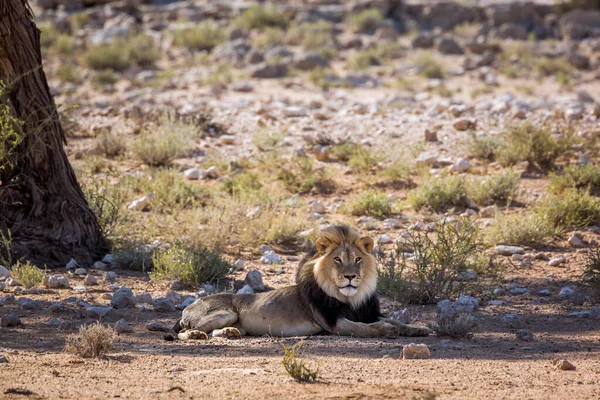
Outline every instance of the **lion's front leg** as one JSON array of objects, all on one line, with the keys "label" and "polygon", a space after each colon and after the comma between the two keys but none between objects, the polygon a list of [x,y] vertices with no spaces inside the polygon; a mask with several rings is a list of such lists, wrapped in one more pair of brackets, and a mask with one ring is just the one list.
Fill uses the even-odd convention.
[{"label": "lion's front leg", "polygon": [[385,318],[380,318],[379,322],[383,322],[388,323],[394,326],[395,334],[394,336],[407,336],[411,337],[420,336],[428,336],[433,332],[430,328],[423,326],[409,324],[405,324],[393,319]]},{"label": "lion's front leg", "polygon": [[339,318],[337,321],[332,333],[338,334],[344,336],[365,337],[363,338],[391,337],[396,336],[395,332],[396,330],[393,324],[391,324],[385,321],[380,321],[370,324],[351,321],[345,318]]}]

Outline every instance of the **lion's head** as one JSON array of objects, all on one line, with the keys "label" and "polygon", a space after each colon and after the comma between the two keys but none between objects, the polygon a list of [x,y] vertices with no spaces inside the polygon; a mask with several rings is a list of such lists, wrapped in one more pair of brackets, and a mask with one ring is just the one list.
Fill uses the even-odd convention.
[{"label": "lion's head", "polygon": [[358,231],[348,226],[339,225],[329,227],[323,230],[316,242],[317,255],[307,267],[312,267],[312,272],[318,285],[326,294],[352,306],[356,308],[373,295],[376,290],[377,276],[377,271],[375,258],[371,254],[374,244],[372,239],[366,236],[361,237]]}]

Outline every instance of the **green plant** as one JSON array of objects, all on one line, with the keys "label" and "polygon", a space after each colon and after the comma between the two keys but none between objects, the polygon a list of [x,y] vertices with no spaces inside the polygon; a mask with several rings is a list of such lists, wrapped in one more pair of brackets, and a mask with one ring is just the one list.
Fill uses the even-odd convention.
[{"label": "green plant", "polygon": [[433,54],[428,52],[424,52],[417,56],[414,61],[420,72],[419,73],[424,76],[430,79],[443,79],[445,75],[445,72],[441,63]]},{"label": "green plant", "polygon": [[233,22],[237,26],[250,30],[255,29],[263,29],[269,27],[274,27],[285,28],[289,25],[290,17],[288,14],[280,12],[278,8],[274,4],[264,5],[258,5],[258,4],[250,7],[237,17]]},{"label": "green plant", "polygon": [[484,205],[488,205],[498,201],[505,201],[509,203],[517,197],[519,193],[520,179],[519,175],[511,170],[507,170],[500,173],[480,178],[469,182],[467,186],[467,193],[477,204]]},{"label": "green plant", "polygon": [[438,315],[434,323],[429,325],[439,336],[449,336],[455,338],[467,338],[472,337],[474,331],[478,328],[478,324],[475,318],[471,315],[467,313],[459,313],[451,315]]},{"label": "green plant", "polygon": [[435,212],[439,212],[452,207],[460,207],[465,205],[466,195],[465,183],[463,177],[456,175],[451,176],[439,177],[433,177],[428,179],[410,193],[408,200],[410,205],[417,211],[426,208]]},{"label": "green plant", "polygon": [[[380,273],[383,278],[377,286],[381,291],[396,298],[410,303],[423,304],[429,304],[441,299],[453,297],[467,289],[470,284],[459,279],[461,273],[469,269],[483,249],[480,233],[476,224],[466,220],[459,220],[453,223],[444,221],[436,223],[434,231],[412,231],[407,235],[403,236],[403,242],[396,243],[396,249],[387,256],[380,254]],[[408,252],[411,256],[407,257]]]},{"label": "green plant", "polygon": [[23,141],[24,137],[22,130],[23,122],[13,116],[7,97],[8,90],[4,83],[0,80],[0,171],[11,167],[15,161],[14,158],[18,155],[16,151],[19,144]]},{"label": "green plant", "polygon": [[132,62],[141,67],[145,68],[152,67],[160,57],[160,50],[156,45],[152,37],[144,35],[136,35],[127,39],[127,45],[129,49]]},{"label": "green plant", "polygon": [[383,16],[381,12],[376,8],[368,8],[364,10],[350,15],[348,20],[348,24],[353,32],[358,33],[373,33],[379,27],[383,20]]},{"label": "green plant", "polygon": [[552,195],[548,196],[537,203],[534,209],[539,216],[546,218],[555,228],[568,230],[575,229],[580,229],[592,224],[600,224],[600,199],[589,194],[588,192],[569,189],[558,195]]},{"label": "green plant", "polygon": [[19,261],[12,266],[12,273],[26,288],[30,288],[41,284],[46,274],[45,270],[40,269],[34,265],[26,261],[25,262]]},{"label": "green plant", "polygon": [[468,146],[469,154],[473,157],[482,160],[493,161],[504,143],[500,138],[493,136],[478,135],[474,132],[471,132],[469,136]]},{"label": "green plant", "polygon": [[385,167],[381,173],[381,175],[390,179],[397,180],[409,180],[411,172],[411,167],[408,162],[403,159],[397,159]]},{"label": "green plant", "polygon": [[81,75],[77,66],[72,64],[63,64],[57,68],[55,74],[61,81],[71,83],[81,83],[83,79]]},{"label": "green plant", "polygon": [[563,75],[568,77],[573,71],[573,67],[569,64],[567,60],[563,58],[552,58],[542,57],[540,58],[535,58],[533,62],[533,70],[540,75],[545,76],[549,76],[553,75],[556,76]]},{"label": "green plant", "polygon": [[600,295],[600,246],[594,246],[593,248],[589,249],[585,256],[585,260],[584,271],[582,277],[584,284],[589,287],[595,291],[597,295]]},{"label": "green plant", "polygon": [[116,185],[112,185],[105,179],[103,180],[95,179],[87,183],[82,185],[82,190],[87,202],[97,219],[101,228],[107,237],[114,236],[122,227],[124,220],[123,212],[125,205],[125,199],[124,192]]},{"label": "green plant", "polygon": [[561,171],[557,173],[550,173],[549,178],[549,184],[548,188],[551,193],[559,194],[568,189],[576,189],[589,191],[589,193],[596,196],[600,195],[600,166],[589,164],[585,164],[583,165],[571,165],[567,166]]},{"label": "green plant", "polygon": [[274,129],[267,127],[263,127],[259,126],[255,132],[252,139],[252,143],[261,151],[270,150],[279,145],[283,138],[287,136],[288,132],[288,128],[284,126],[278,129]]},{"label": "green plant", "polygon": [[224,29],[220,27],[213,21],[204,21],[194,27],[177,30],[174,33],[174,44],[177,46],[181,46],[193,51],[209,51],[218,45],[225,41],[226,37]]},{"label": "green plant", "polygon": [[146,244],[136,241],[127,240],[118,242],[113,249],[112,253],[117,264],[122,268],[131,270],[148,272],[152,270],[154,265],[153,260],[154,248]]},{"label": "green plant", "polygon": [[386,194],[372,190],[366,190],[350,198],[343,206],[343,211],[356,216],[368,215],[381,218],[391,215],[393,212],[393,208]]},{"label": "green plant", "polygon": [[112,328],[106,327],[97,322],[97,323],[81,327],[78,333],[67,336],[67,342],[65,347],[65,351],[86,358],[90,358],[92,357],[99,358],[106,354],[112,348],[114,341],[115,333]]},{"label": "green plant", "polygon": [[227,178],[223,182],[223,187],[226,192],[233,196],[245,196],[260,190],[263,186],[261,182],[260,178],[257,174],[250,172],[243,172]]},{"label": "green plant", "polygon": [[96,150],[102,154],[108,157],[114,157],[120,155],[124,153],[126,149],[126,143],[125,139],[122,134],[116,132],[111,129],[107,129],[100,132],[96,138]]},{"label": "green plant", "polygon": [[42,50],[47,50],[55,44],[59,37],[60,33],[56,27],[51,24],[39,24],[38,27],[41,32],[40,39],[40,43]]},{"label": "green plant", "polygon": [[306,50],[315,52],[329,59],[335,56],[338,53],[336,49],[337,45],[334,34],[334,25],[330,22],[322,20],[317,20],[319,21],[298,24],[289,28],[289,37],[297,37],[300,43]]},{"label": "green plant", "polygon": [[495,224],[489,227],[486,231],[486,241],[494,245],[506,245],[529,246],[534,247],[542,244],[553,237],[556,233],[555,228],[551,222],[544,216],[536,213],[526,213],[522,214],[499,215],[496,217]]},{"label": "green plant", "polygon": [[167,164],[174,159],[182,156],[189,151],[191,139],[198,134],[196,127],[192,125],[166,118],[165,117],[155,128],[148,130],[146,129],[142,131],[139,138],[130,145],[130,149],[135,157],[139,160],[151,166],[162,166]]},{"label": "green plant", "polygon": [[71,56],[75,53],[76,47],[76,42],[75,38],[64,34],[60,34],[56,39],[52,46],[49,50],[49,52],[54,53],[65,56]]},{"label": "green plant", "polygon": [[276,45],[280,45],[285,43],[285,31],[278,27],[266,27],[266,28],[252,37],[252,45],[257,48],[263,49],[272,47]]},{"label": "green plant", "polygon": [[116,43],[99,45],[91,47],[84,55],[84,60],[88,67],[99,71],[110,70],[116,72],[121,72],[127,70],[132,65],[132,61],[129,50],[127,47],[120,43],[114,42]]},{"label": "green plant", "polygon": [[196,248],[178,241],[171,245],[170,249],[156,251],[153,256],[154,268],[150,275],[152,279],[159,280],[178,280],[183,284],[191,286],[196,286],[204,282],[210,282],[221,278],[228,274],[232,267],[230,263],[222,259],[220,254],[215,251],[211,251],[201,248]]},{"label": "green plant", "polygon": [[293,193],[305,193],[316,187],[319,191],[328,191],[331,189],[332,181],[326,177],[324,170],[317,169],[312,158],[306,157],[294,157],[287,163],[280,166],[277,176],[277,178],[287,190]]},{"label": "green plant", "polygon": [[363,171],[368,170],[374,167],[385,159],[385,157],[379,154],[375,154],[371,148],[351,143],[343,143],[332,147],[331,152],[334,157],[340,161],[345,162],[354,169]]},{"label": "green plant", "polygon": [[283,348],[285,353],[283,358],[282,363],[287,373],[296,380],[302,382],[313,382],[317,380],[319,374],[318,369],[315,370],[305,365],[303,361],[297,359],[297,354],[304,341],[300,341],[289,347],[282,343]]},{"label": "green plant", "polygon": [[92,82],[100,86],[107,86],[112,85],[119,81],[120,75],[109,69],[105,70],[99,71],[94,74],[92,78]]}]

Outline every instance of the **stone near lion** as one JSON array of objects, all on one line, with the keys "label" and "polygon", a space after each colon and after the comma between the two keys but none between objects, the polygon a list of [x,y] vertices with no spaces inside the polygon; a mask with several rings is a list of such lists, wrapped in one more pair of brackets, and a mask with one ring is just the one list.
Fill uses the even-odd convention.
[{"label": "stone near lion", "polygon": [[410,344],[404,346],[402,352],[402,359],[430,359],[430,352],[427,345],[421,344],[410,343]]},{"label": "stone near lion", "polygon": [[324,332],[344,336],[369,337],[426,336],[432,331],[426,327],[407,324],[382,316],[376,292],[377,272],[375,259],[371,254],[374,244],[370,237],[361,236],[358,231],[348,226],[332,226],[323,230],[316,242],[316,248],[309,252],[300,263],[296,276],[296,285],[262,293],[221,293],[200,298],[184,309],[181,319],[177,321],[173,329],[180,339],[187,338],[183,333],[193,330],[205,332],[211,336],[220,336],[223,330],[229,334],[237,331],[240,335],[261,336],[265,335],[286,337],[312,335]]}]

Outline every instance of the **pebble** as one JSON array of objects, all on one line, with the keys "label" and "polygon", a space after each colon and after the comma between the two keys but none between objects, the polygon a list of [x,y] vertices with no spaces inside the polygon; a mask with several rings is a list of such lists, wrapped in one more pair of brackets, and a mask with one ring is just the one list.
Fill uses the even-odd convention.
[{"label": "pebble", "polygon": [[233,265],[235,270],[236,271],[240,271],[244,270],[245,266],[245,263],[243,259],[239,259],[235,261]]},{"label": "pebble", "polygon": [[102,271],[106,269],[107,268],[107,264],[101,261],[97,261],[92,265],[92,269],[100,270]]},{"label": "pebble", "polygon": [[0,266],[0,277],[4,277],[6,278],[10,277],[10,271],[5,267],[1,265]]},{"label": "pebble", "polygon": [[397,320],[398,321],[402,323],[409,324],[410,322],[410,313],[408,309],[409,308],[406,308],[398,310],[391,315],[391,319]]},{"label": "pebble", "polygon": [[205,179],[207,174],[205,170],[195,167],[191,168],[184,171],[184,177],[188,179],[188,180],[192,180]]},{"label": "pebble", "polygon": [[67,289],[70,288],[70,283],[68,279],[68,278],[61,274],[57,274],[49,276],[48,276],[44,278],[44,285],[46,288],[53,289],[58,289],[63,288]]},{"label": "pebble", "polygon": [[562,287],[559,293],[560,296],[563,297],[568,297],[574,294],[575,292],[574,290],[567,286],[563,287]]},{"label": "pebble", "polygon": [[430,359],[430,352],[426,344],[419,344],[411,343],[404,346],[402,350],[402,359]]},{"label": "pebble", "polygon": [[112,255],[113,254],[106,254],[102,259],[101,261],[106,264],[114,264],[114,259]]},{"label": "pebble", "polygon": [[569,371],[570,370],[576,370],[576,367],[570,362],[567,360],[561,359],[556,361],[555,360],[555,364],[558,369],[561,370]]},{"label": "pebble", "polygon": [[170,332],[170,328],[161,322],[157,321],[153,321],[148,323],[145,325],[148,331]]},{"label": "pebble", "polygon": [[6,286],[11,287],[19,287],[23,286],[21,282],[20,283],[17,279],[10,277],[9,278],[5,280],[5,282]]},{"label": "pebble", "polygon": [[108,314],[109,312],[113,310],[113,307],[108,306],[104,307],[100,306],[90,306],[86,308],[86,313],[88,317],[93,318],[102,318]]},{"label": "pebble", "polygon": [[74,273],[75,275],[79,276],[83,276],[87,274],[87,272],[85,268],[77,268]]},{"label": "pebble", "polygon": [[590,317],[591,311],[576,311],[568,314],[569,317],[586,318]]},{"label": "pebble", "polygon": [[549,296],[551,293],[552,292],[548,289],[544,289],[540,290],[536,293],[540,296]]},{"label": "pebble", "polygon": [[533,334],[531,330],[527,329],[520,329],[515,332],[516,338],[517,340],[529,342],[534,340]]},{"label": "pebble", "polygon": [[515,329],[519,329],[523,328],[524,324],[520,317],[515,313],[508,313],[501,318],[501,321],[505,323],[509,328]]},{"label": "pebble", "polygon": [[262,264],[278,264],[282,263],[282,259],[278,256],[277,256],[273,250],[268,250],[263,253],[263,255],[260,260]]},{"label": "pebble", "polygon": [[562,264],[566,264],[566,259],[564,256],[560,256],[550,260],[548,263],[548,265],[553,267],[558,266]]},{"label": "pebble", "polygon": [[307,110],[303,107],[293,106],[289,106],[291,107],[286,107],[283,109],[283,113],[286,117],[293,118],[298,117],[302,117],[307,115]]},{"label": "pebble", "polygon": [[155,312],[172,312],[176,311],[176,307],[174,303],[171,299],[165,298],[159,298],[153,301],[153,308]]},{"label": "pebble", "polygon": [[115,325],[114,329],[117,334],[127,333],[131,333],[133,332],[133,328],[129,325],[125,319],[120,319]]},{"label": "pebble", "polygon": [[494,250],[495,254],[500,255],[506,256],[510,256],[514,254],[524,254],[524,250],[522,247],[514,246],[499,245],[494,248]]},{"label": "pebble", "polygon": [[133,210],[139,210],[143,211],[144,210],[148,207],[151,200],[154,199],[155,195],[151,193],[150,193],[136,200],[135,200],[129,204],[128,209]]},{"label": "pebble", "polygon": [[211,179],[218,179],[221,175],[217,167],[215,166],[210,166],[206,171],[206,176]]},{"label": "pebble", "polygon": [[257,270],[249,270],[244,280],[245,283],[252,288],[253,291],[264,291],[265,289],[261,272]]},{"label": "pebble", "polygon": [[580,248],[585,247],[585,242],[577,235],[573,234],[570,238],[569,236],[568,243],[569,245],[574,248]]},{"label": "pebble", "polygon": [[104,282],[115,282],[116,280],[116,273],[113,271],[106,271],[105,273],[104,271],[103,278]]},{"label": "pebble", "polygon": [[0,353],[0,364],[4,363],[8,363],[8,360],[6,356],[5,355]]},{"label": "pebble", "polygon": [[98,284],[96,277],[90,274],[89,274],[85,277],[84,282],[85,284],[89,286],[93,286]]},{"label": "pebble", "polygon": [[254,293],[254,290],[252,288],[252,287],[247,284],[237,291],[237,294],[250,294]]},{"label": "pebble", "polygon": [[462,118],[455,121],[453,125],[454,128],[459,131],[465,131],[471,129],[476,129],[478,123],[474,120],[466,118]]},{"label": "pebble", "polygon": [[0,320],[0,327],[14,327],[22,325],[22,323],[18,316],[9,313],[9,314],[4,315]]},{"label": "pebble", "polygon": [[131,308],[135,307],[135,299],[133,293],[131,289],[126,287],[122,287],[116,291],[113,295],[111,302],[111,306],[117,309],[122,309]]},{"label": "pebble", "polygon": [[467,269],[469,270],[463,271],[457,276],[457,280],[465,282],[477,280],[478,276],[478,274],[472,269]]},{"label": "pebble", "polygon": [[386,234],[385,234],[378,236],[377,240],[379,244],[387,244],[392,242],[392,240],[390,236]]},{"label": "pebble", "polygon": [[77,268],[77,261],[75,259],[71,259],[66,265],[66,269],[71,270],[73,270]]},{"label": "pebble", "polygon": [[480,209],[479,215],[484,218],[489,218],[494,216],[496,212],[496,207],[493,205],[482,208],[481,211]]},{"label": "pebble", "polygon": [[437,132],[438,131],[434,130],[425,129],[424,134],[424,138],[426,142],[437,142],[438,140]]}]

